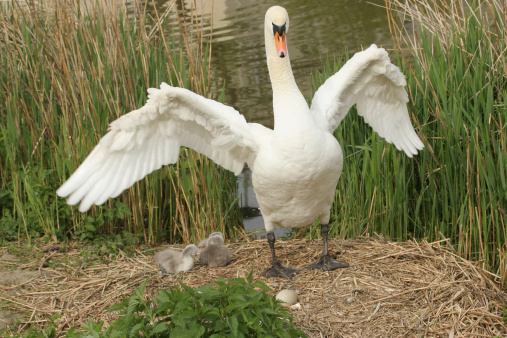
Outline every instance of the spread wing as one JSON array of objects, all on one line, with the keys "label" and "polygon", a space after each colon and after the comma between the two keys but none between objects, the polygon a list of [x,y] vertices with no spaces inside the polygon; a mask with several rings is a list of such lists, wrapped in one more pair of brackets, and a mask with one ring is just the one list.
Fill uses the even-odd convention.
[{"label": "spread wing", "polygon": [[203,97],[183,88],[172,87],[163,83],[159,89],[149,88],[149,99],[144,106],[123,116],[111,123],[108,132],[81,165],[63,185],[57,190],[57,194],[62,197],[69,196],[67,203],[73,205],[81,201],[79,209],[82,213],[87,210],[94,204],[100,205],[109,198],[117,196],[136,182],[163,165],[174,163],[178,160],[180,146],[187,146],[207,156],[221,166],[238,174],[242,171],[245,163],[252,163],[258,151],[256,134],[269,132],[259,125],[247,123],[244,117],[233,108]]},{"label": "spread wing", "polygon": [[423,148],[423,144],[416,133],[411,123],[407,108],[408,96],[405,90],[406,80],[400,69],[390,62],[387,52],[382,48],[373,45],[367,50],[357,53],[334,75],[329,78],[317,91],[314,96],[311,107],[311,113],[318,125],[323,129],[332,133],[347,114],[352,105],[356,104],[358,112],[373,129],[388,142],[394,144],[398,150],[403,150],[410,158]]}]

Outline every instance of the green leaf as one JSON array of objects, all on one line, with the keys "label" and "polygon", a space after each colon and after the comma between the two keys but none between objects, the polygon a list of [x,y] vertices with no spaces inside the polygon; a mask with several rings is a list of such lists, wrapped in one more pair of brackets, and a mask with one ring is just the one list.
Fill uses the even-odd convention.
[{"label": "green leaf", "polygon": [[163,322],[158,322],[151,331],[151,335],[159,334],[164,333],[169,333],[170,331],[170,327],[167,323]]},{"label": "green leaf", "polygon": [[231,330],[232,335],[235,337],[239,336],[238,335],[238,320],[236,316],[232,316],[228,318],[228,323]]},{"label": "green leaf", "polygon": [[271,288],[267,285],[264,283],[260,281],[256,281],[256,282],[252,284],[252,287],[262,289],[260,290],[267,291],[271,291]]},{"label": "green leaf", "polygon": [[122,303],[117,303],[113,305],[106,310],[106,312],[110,312],[114,311],[121,310],[125,309],[125,305]]},{"label": "green leaf", "polygon": [[182,328],[178,327],[171,331],[169,337],[179,338],[186,337],[200,337],[204,335],[205,330],[204,326],[196,325],[190,328]]}]

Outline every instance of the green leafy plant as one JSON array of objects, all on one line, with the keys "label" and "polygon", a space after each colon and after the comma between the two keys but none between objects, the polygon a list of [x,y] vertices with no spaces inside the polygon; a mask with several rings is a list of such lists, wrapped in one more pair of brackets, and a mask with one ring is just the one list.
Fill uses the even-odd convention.
[{"label": "green leafy plant", "polygon": [[29,338],[52,338],[56,337],[56,330],[58,325],[54,322],[63,316],[64,315],[54,315],[49,318],[49,323],[44,330],[40,330],[39,328],[35,327],[30,328],[26,330],[23,334],[24,335],[15,335],[12,337]]},{"label": "green leafy plant", "polygon": [[181,282],[179,287],[170,287],[166,290],[160,290],[153,299],[145,300],[146,280],[129,298],[125,297],[121,302],[112,306],[108,311],[120,311],[120,317],[110,325],[107,329],[103,330],[103,322],[97,323],[92,319],[82,325],[83,332],[76,332],[75,327],[67,333],[65,337],[222,337],[307,337],[302,330],[295,328],[291,315],[276,299],[265,292],[271,289],[265,284],[259,281],[253,282],[253,273],[246,278],[220,279],[210,284],[194,289]]}]

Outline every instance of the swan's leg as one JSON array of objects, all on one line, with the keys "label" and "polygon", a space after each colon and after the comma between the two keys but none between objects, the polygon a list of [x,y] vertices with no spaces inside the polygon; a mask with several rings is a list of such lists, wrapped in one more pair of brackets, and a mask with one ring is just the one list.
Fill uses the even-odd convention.
[{"label": "swan's leg", "polygon": [[349,267],[349,264],[345,262],[341,262],[336,260],[332,257],[330,255],[328,251],[328,239],[327,241],[328,233],[328,224],[321,224],[321,232],[323,240],[323,249],[322,256],[318,260],[307,266],[305,268],[321,269],[325,271],[334,270],[332,269]]},{"label": "swan's leg", "polygon": [[290,279],[297,273],[300,269],[293,268],[285,265],[278,261],[276,257],[274,245],[275,241],[275,236],[273,232],[267,232],[267,239],[271,250],[272,256],[273,264],[271,268],[265,271],[264,276],[267,278],[276,277],[280,277]]}]

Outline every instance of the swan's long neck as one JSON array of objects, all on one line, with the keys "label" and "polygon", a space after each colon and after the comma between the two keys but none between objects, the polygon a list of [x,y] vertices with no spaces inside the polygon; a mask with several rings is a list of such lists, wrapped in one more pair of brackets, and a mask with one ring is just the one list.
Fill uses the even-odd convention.
[{"label": "swan's long neck", "polygon": [[287,34],[289,30],[289,18],[286,10],[279,6],[273,6],[267,11],[265,21],[265,43],[268,69],[273,90],[273,102],[275,129],[278,135],[298,135],[312,123],[308,106],[295,81],[292,71],[289,55],[287,41]]},{"label": "swan's long neck", "polygon": [[289,56],[282,58],[275,56],[267,56],[267,62],[269,73],[274,95],[283,95],[284,92],[295,92],[300,93],[294,78],[290,62]]},{"label": "swan's long neck", "polygon": [[266,41],[267,63],[273,91],[273,105],[275,130],[285,129],[291,132],[296,132],[295,128],[299,128],[312,122],[308,110],[308,105],[297,85],[294,78],[288,53],[283,59],[268,48],[268,39],[274,39],[266,34]]},{"label": "swan's long neck", "polygon": [[285,57],[280,57],[275,46],[275,37],[273,33],[273,25],[267,16],[265,26],[265,40],[267,63],[271,82],[273,90],[275,96],[284,92],[300,92],[295,82],[292,70],[289,56],[287,48]]}]

